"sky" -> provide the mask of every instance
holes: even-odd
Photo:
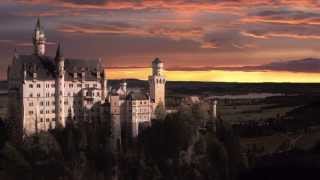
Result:
[[[148,68],[152,60],[158,57],[165,63],[166,71],[169,80],[217,81],[242,82],[320,82],[320,64],[316,61],[305,61],[308,65],[297,63],[289,63],[293,60],[299,60],[309,58],[320,58],[320,0],[314,0],[0,0],[0,78],[4,80],[7,67],[12,61],[14,47],[21,54],[33,53],[31,40],[37,17],[40,17],[47,39],[47,55],[53,55],[58,41],[61,43],[66,57],[93,59],[101,58],[104,65],[108,70],[110,78],[135,78],[146,79],[149,72]],[[273,68],[280,65],[282,68]]]

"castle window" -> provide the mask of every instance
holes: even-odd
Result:
[[[33,97],[33,94],[31,92],[29,96],[32,97]]]
[[[33,106],[33,102],[31,102],[30,101],[29,106]]]
[[[69,88],[73,88],[73,84],[71,82],[69,85]]]
[[[77,84],[77,87],[81,88],[82,86],[82,84]]]
[[[42,110],[40,110],[40,114],[43,114],[45,112]]]
[[[88,88],[89,88],[89,84],[85,84],[85,87]]]
[[[98,98],[100,95],[100,93],[98,91],[97,94]]]
[[[52,121],[55,121],[55,118],[52,118]]]
[[[40,97],[40,93],[39,94],[38,92],[37,97]]]
[[[49,122],[49,118],[46,118],[46,122]]]
[[[47,100],[46,105],[49,106],[50,104],[49,100],[48,102]]]
[[[29,88],[33,88],[33,84],[29,84]]]
[[[37,88],[40,88],[42,86],[39,84],[37,84]]]
[[[49,84],[46,84],[46,88],[49,88],[50,87]]]
[[[48,110],[46,110],[46,114],[49,114],[51,112]]]
[[[40,118],[40,122],[43,122],[43,118]]]
[[[97,84],[93,84],[93,87],[96,88],[97,88]]]
[[[40,103],[40,106],[43,106],[44,104],[44,102],[42,100]]]
[[[55,113],[55,109],[51,109],[53,110],[50,112]]]
[[[33,115],[33,111],[29,111],[29,115]]]
[[[53,84],[52,82],[51,87],[54,88],[55,86],[54,82]]]

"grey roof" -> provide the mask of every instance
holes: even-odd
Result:
[[[33,79],[33,73],[36,72],[38,80],[45,80],[54,79],[56,76],[56,64],[53,57],[46,56],[28,55],[19,55],[16,60],[16,65],[20,67],[18,67],[22,72],[24,67],[27,71],[27,75],[26,79]],[[81,72],[85,71],[85,80],[97,80],[97,71],[99,71],[102,78],[102,71],[103,71],[101,63],[99,60],[71,59],[67,58],[63,61],[65,61],[65,80],[72,80],[74,73],[77,73],[78,79],[81,79]]]
[[[140,92],[130,92],[127,97],[127,100],[148,100],[149,98],[148,94]]]

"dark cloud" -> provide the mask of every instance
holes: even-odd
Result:
[[[316,11],[314,12],[297,10],[279,9],[277,10],[270,10],[260,11],[248,14],[248,17],[246,17],[241,21],[252,23],[259,23],[280,24],[291,24],[295,25],[306,24],[315,25],[313,24],[320,25],[320,14]]]
[[[150,60],[157,56],[165,57],[169,66],[173,67],[181,65],[189,70],[196,69],[210,69],[214,66],[242,66],[264,64],[276,59],[297,59],[307,57],[320,57],[317,50],[320,37],[319,28],[320,23],[319,7],[307,0],[276,1],[272,0],[219,0],[205,1],[183,0],[93,0],[19,0],[15,1],[5,0],[0,2],[0,40],[0,56],[2,65],[8,63],[14,48],[18,47],[19,53],[32,53],[31,38],[37,15],[41,17],[48,41],[53,42],[62,41],[65,49],[65,55],[71,57],[87,58],[91,59],[101,57],[105,59],[105,64],[109,66],[134,67],[144,67],[148,65]],[[53,55],[56,46],[48,46],[48,54]]]
[[[62,0],[60,1],[66,2],[78,4],[82,4],[97,5],[101,5],[106,3],[107,2],[109,1],[107,0]]]
[[[307,59],[276,62],[271,63],[259,66],[252,66],[230,67],[217,67],[211,66],[189,67],[173,67],[167,68],[167,70],[176,71],[202,71],[217,70],[238,71],[284,71],[293,72],[314,73],[320,73],[320,59],[310,58],[305,58]]]

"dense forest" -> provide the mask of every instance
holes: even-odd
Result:
[[[208,106],[204,104],[196,104],[191,106],[181,106],[177,112],[164,116],[158,111],[158,118],[153,120],[152,126],[140,133],[138,139],[123,152],[117,153],[111,152],[108,123],[96,125],[90,124],[69,124],[63,129],[56,129],[39,133],[24,139],[23,143],[18,145],[10,143],[8,129],[6,121],[1,121],[0,167],[0,179],[22,179],[26,180],[59,179],[73,180],[92,179],[130,179],[134,180],[143,179],[218,179],[225,180],[237,179],[240,173],[248,168],[248,158],[242,153],[238,136],[234,134],[231,128],[221,120],[215,128],[212,123],[206,123],[212,120],[208,110]]]

